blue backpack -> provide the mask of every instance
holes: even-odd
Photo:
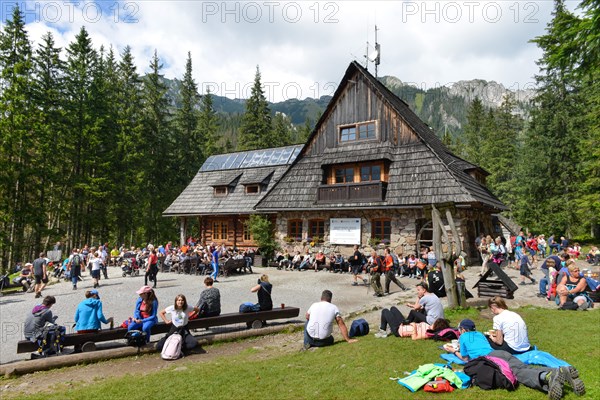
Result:
[[[368,322],[364,319],[357,319],[352,322],[349,332],[349,337],[355,337],[368,335],[369,331],[369,326]]]

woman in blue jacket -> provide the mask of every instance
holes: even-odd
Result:
[[[152,327],[158,322],[157,314],[159,305],[154,290],[149,286],[143,286],[136,292],[139,296],[135,308],[133,320],[128,326],[128,331],[135,330],[142,330],[146,335],[146,342],[150,342],[151,331]]]
[[[77,333],[96,333],[101,327],[101,323],[112,325],[113,318],[106,319],[103,313],[101,301],[97,290],[89,290],[85,292],[86,299],[79,304],[76,311],[74,319],[76,323],[75,329]]]

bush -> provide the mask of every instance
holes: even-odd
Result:
[[[249,220],[246,223],[260,251],[264,256],[266,260],[271,260],[279,246],[275,239],[273,229],[273,225],[270,220],[266,217],[254,214],[250,216]]]

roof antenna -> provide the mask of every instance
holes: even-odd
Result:
[[[366,65],[365,67],[368,71],[368,65],[369,61],[374,63],[375,67],[375,76],[377,79],[378,75],[378,67],[380,63],[380,45],[377,41],[377,31],[379,30],[375,24],[375,48],[373,51],[369,52],[369,44],[367,41],[367,47],[366,51],[367,55],[365,55],[366,61]]]

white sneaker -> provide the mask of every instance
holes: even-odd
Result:
[[[377,338],[386,338],[388,335],[387,331],[382,330],[380,329],[374,336]]]

